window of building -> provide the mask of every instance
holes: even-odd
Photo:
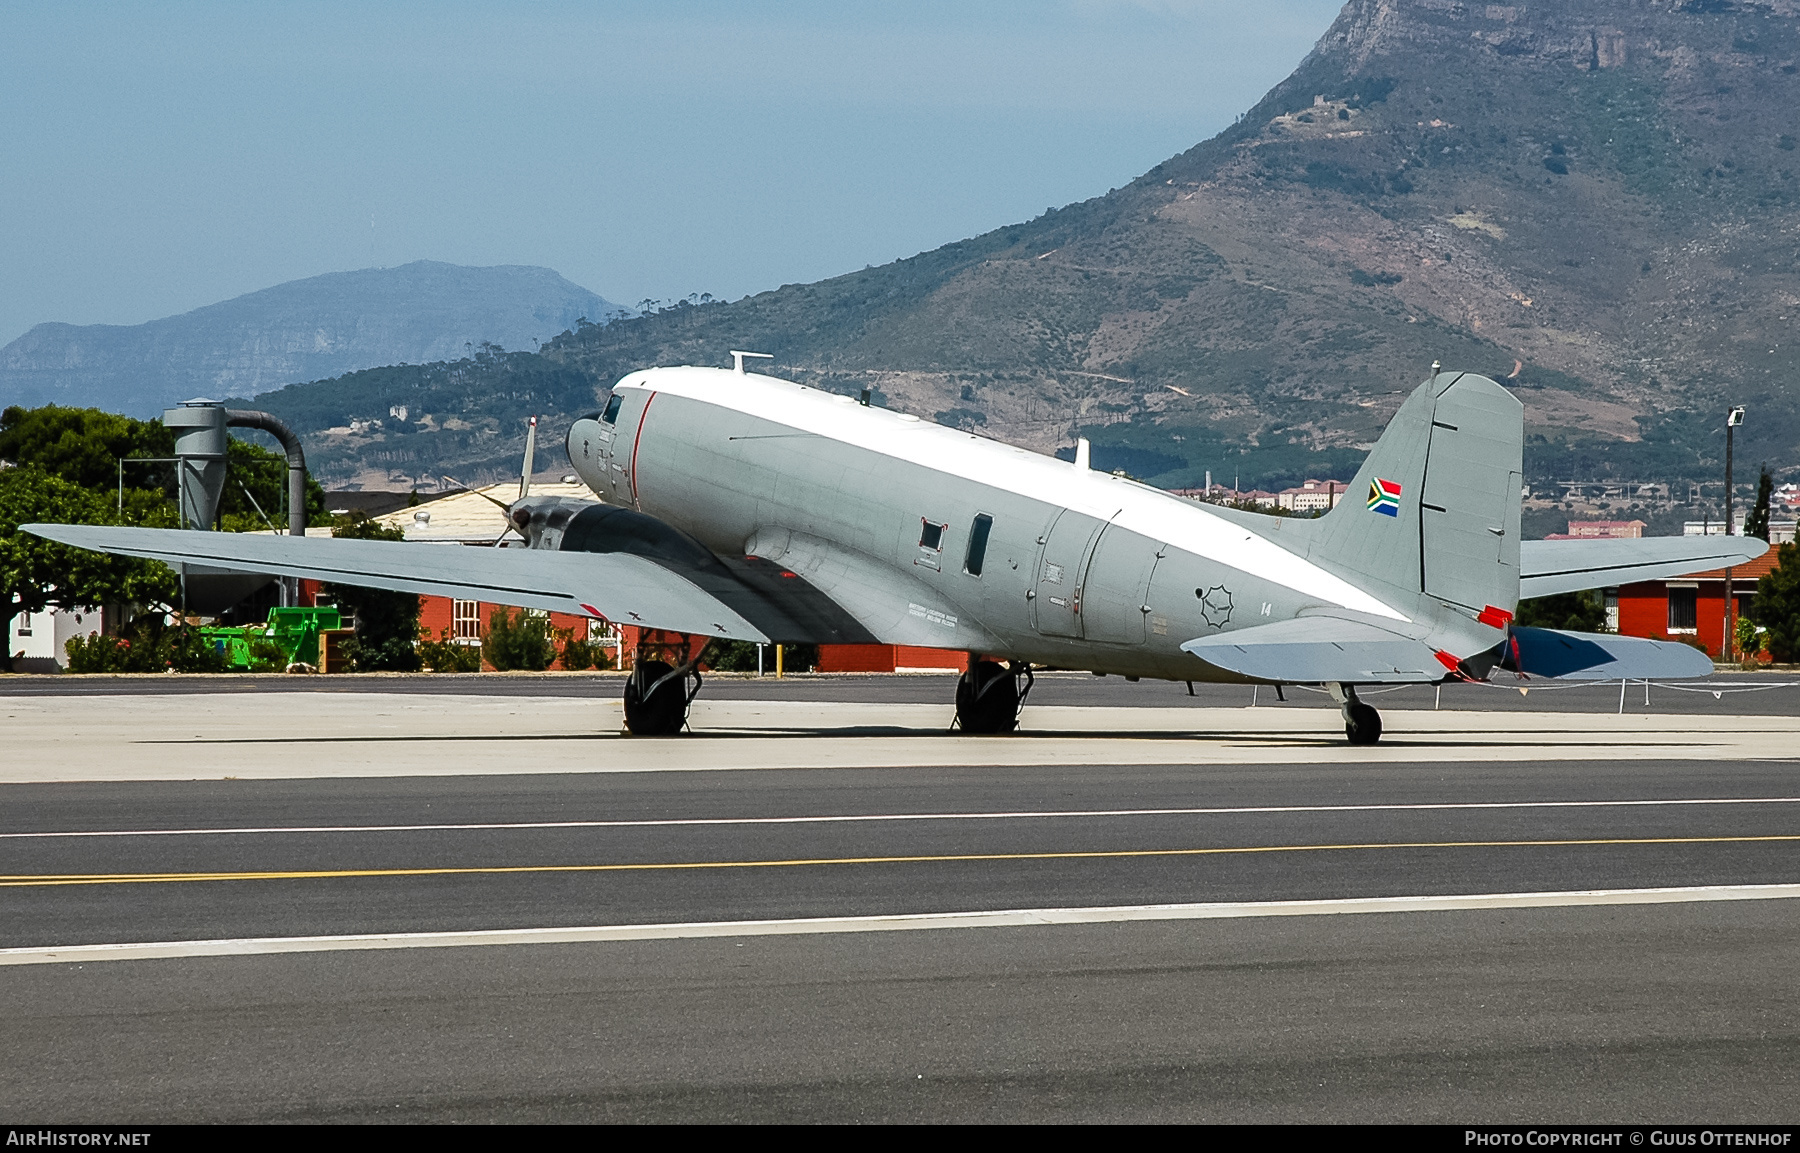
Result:
[[[601,417],[602,422],[610,425],[615,424],[622,405],[622,395],[614,393],[610,398]]]
[[[478,641],[480,637],[479,601],[470,600],[453,600],[453,638],[460,641]]]
[[[33,631],[30,613],[20,613],[14,631],[15,635],[20,637],[33,636]]]
[[[974,519],[971,529],[965,560],[965,571],[971,575],[978,576],[982,574],[986,550],[993,521],[991,515],[979,514]]]
[[[1669,587],[1668,592],[1668,631],[1672,633],[1697,633],[1697,587]]]

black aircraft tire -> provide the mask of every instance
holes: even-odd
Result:
[[[1016,730],[1019,705],[1017,683],[1011,670],[996,662],[981,661],[959,679],[956,691],[956,715],[962,731],[969,734],[997,734],[1010,733]]]
[[[1370,705],[1359,702],[1350,707],[1350,714],[1346,724],[1346,735],[1351,745],[1375,745],[1382,735],[1382,724],[1378,711]]]
[[[660,661],[643,661],[635,667],[624,688],[623,703],[626,728],[634,736],[667,736],[679,734],[685,724],[687,703],[685,678],[673,678],[665,682],[646,699],[643,693],[672,671],[672,666]]]

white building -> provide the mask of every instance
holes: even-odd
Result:
[[[85,607],[72,610],[54,608],[38,613],[22,613],[9,618],[6,642],[16,672],[57,673],[68,666],[67,642],[74,637],[104,631],[106,621],[104,609]]]
[[[1299,511],[1329,510],[1345,495],[1346,484],[1333,480],[1307,479],[1300,486],[1283,490],[1276,495],[1277,507]]]

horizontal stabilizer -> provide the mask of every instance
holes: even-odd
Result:
[[[1714,671],[1710,656],[1687,644],[1641,638],[1571,632],[1528,627],[1514,627],[1510,634],[1517,647],[1516,658],[1510,655],[1502,662],[1502,668],[1540,678],[1576,680],[1664,679],[1702,677]]]
[[[544,550],[125,527],[30,524],[20,528],[44,538],[86,549],[217,569],[273,574],[581,615],[597,615],[615,623],[762,642],[770,639],[728,605],[655,561],[626,553],[561,552]]]
[[[1530,598],[1678,576],[1743,564],[1764,554],[1770,546],[1756,537],[1722,536],[1629,538],[1555,541],[1525,541],[1521,547],[1521,598]]]
[[[1181,645],[1182,649],[1219,668],[1250,678],[1277,682],[1424,683],[1439,681],[1447,671],[1428,644],[1365,622],[1331,617],[1302,617],[1191,640]]]

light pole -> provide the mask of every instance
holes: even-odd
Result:
[[[1733,434],[1735,427],[1744,423],[1745,406],[1735,406],[1728,410],[1726,429],[1724,532],[1726,536],[1733,535]],[[1735,647],[1735,601],[1733,583],[1733,569],[1728,565],[1725,570],[1724,605],[1724,635],[1721,652],[1722,661],[1728,663],[1732,660]]]

